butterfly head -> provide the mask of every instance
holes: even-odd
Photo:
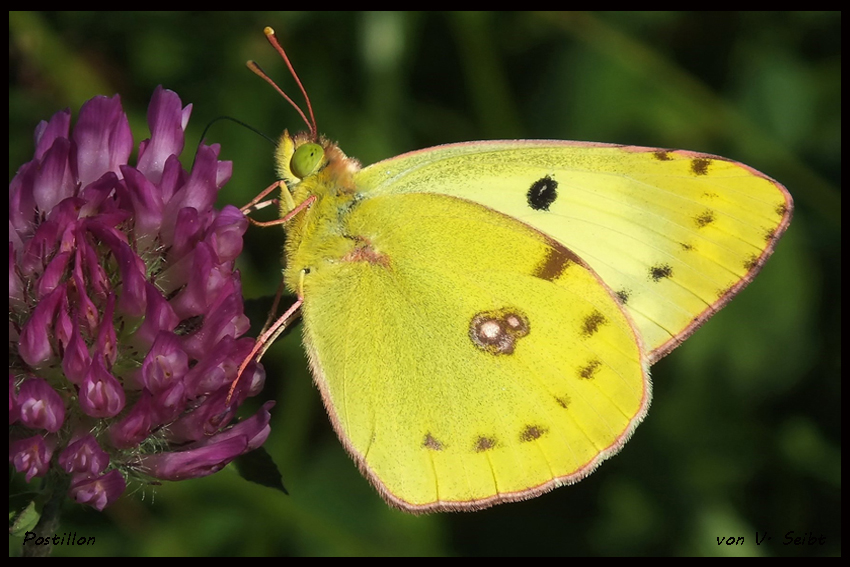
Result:
[[[280,45],[272,28],[266,27],[264,32],[270,44],[281,56],[304,97],[307,109],[307,114],[252,60],[247,63],[249,69],[273,86],[283,98],[293,106],[303,119],[309,130],[292,136],[286,130],[280,140],[275,155],[279,177],[285,182],[290,191],[294,192],[299,185],[304,193],[315,194],[322,192],[341,193],[353,189],[352,174],[361,168],[359,162],[349,158],[340,150],[336,144],[319,135],[311,103],[308,95],[285,51]]]
[[[275,155],[278,175],[292,191],[296,185],[304,183],[311,186],[317,183],[324,187],[353,188],[351,177],[361,167],[357,160],[347,157],[337,144],[322,136],[314,138],[311,132],[303,132],[293,135],[285,130],[280,139]]]

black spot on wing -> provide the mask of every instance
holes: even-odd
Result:
[[[497,443],[495,437],[487,437],[481,436],[476,439],[474,446],[475,452],[482,452],[490,450],[496,447]]]
[[[431,450],[440,451],[444,450],[444,445],[434,437],[431,433],[427,433],[423,441],[423,447]]]
[[[602,364],[598,359],[594,359],[584,366],[579,369],[579,377],[583,379],[589,379],[593,378],[600,368]]]
[[[718,301],[721,301],[732,293],[733,286],[729,286],[724,288],[718,289],[716,293],[716,297]]]
[[[594,311],[583,320],[582,327],[582,336],[589,337],[593,335],[598,331],[600,326],[606,323],[607,321],[604,315],[598,311]]]
[[[700,176],[708,174],[708,169],[711,164],[711,160],[706,158],[696,158],[691,161],[691,170],[693,174]]]
[[[769,229],[765,231],[765,241],[768,245],[773,241],[775,240],[776,236],[775,229]]]
[[[533,209],[539,211],[548,211],[550,206],[557,198],[557,192],[558,182],[547,175],[539,179],[533,183],[527,192],[527,201],[529,206]]]
[[[653,152],[653,156],[656,160],[661,161],[672,161],[673,159],[669,154],[668,150],[659,149]]]
[[[630,299],[631,291],[627,289],[623,289],[615,292],[617,298],[622,305],[626,305]]]
[[[673,271],[672,267],[668,264],[658,264],[650,268],[649,275],[650,279],[655,282],[659,282],[660,280],[672,277]]]
[[[555,399],[556,403],[561,407],[565,409],[569,407],[571,401],[568,395],[565,394],[560,396],[556,396]]]
[[[698,228],[702,228],[712,223],[716,220],[714,211],[707,209],[695,217],[694,220],[695,223]]]
[[[537,439],[544,435],[548,430],[538,425],[527,425],[521,432],[519,438],[521,442],[529,442]]]
[[[570,264],[579,263],[579,259],[569,250],[565,247],[554,244],[548,247],[546,256],[536,268],[532,275],[535,277],[549,281],[555,281],[560,277]]]

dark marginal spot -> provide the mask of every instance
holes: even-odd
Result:
[[[715,218],[714,212],[710,210],[706,210],[700,214],[694,219],[697,227],[702,228],[714,222]]]
[[[528,318],[519,310],[511,308],[504,308],[498,310],[482,312],[475,315],[470,322],[469,331],[469,336],[474,345],[485,352],[495,355],[508,355],[513,354],[517,340],[528,335],[530,328]]]
[[[578,258],[570,251],[562,246],[553,243],[547,250],[547,255],[541,263],[535,270],[532,275],[535,277],[549,281],[553,281],[559,278],[570,264],[579,262]]]
[[[440,451],[444,448],[443,444],[433,437],[431,433],[427,433],[424,439],[422,446],[426,448],[431,450]]]
[[[585,366],[579,369],[579,376],[584,379],[590,379],[594,377],[598,370],[601,366],[601,362],[598,360],[592,360]]]
[[[776,212],[779,216],[783,216],[784,217],[788,212],[788,208],[786,203],[780,203],[776,208]]]
[[[475,452],[483,452],[492,449],[496,446],[496,442],[495,438],[489,437],[479,437],[475,443]]]
[[[654,152],[653,151],[653,155],[656,160],[663,161],[672,161],[673,159],[669,154],[668,150],[658,150]]]
[[[704,158],[696,158],[691,161],[691,171],[696,175],[700,176],[707,175],[709,165],[711,164],[711,160]]]
[[[541,210],[548,211],[550,206],[557,198],[557,192],[558,182],[547,175],[539,179],[532,184],[527,193],[527,201],[530,207],[535,210]]]
[[[526,426],[520,434],[520,442],[529,442],[535,440],[539,438],[547,432],[545,428],[538,426],[534,426],[530,425]]]
[[[563,408],[566,409],[569,407],[571,401],[568,395],[563,395],[561,396],[556,396],[555,399],[556,403]]]
[[[654,282],[658,282],[663,279],[669,278],[672,276],[673,270],[671,266],[667,264],[660,264],[650,268],[649,276]]]
[[[582,327],[582,334],[585,336],[591,336],[596,333],[601,325],[607,322],[604,316],[599,311],[595,311],[584,319]]]
[[[755,255],[752,255],[745,261],[744,266],[747,271],[751,271],[757,267],[759,262],[759,257]]]
[[[765,231],[765,242],[769,244],[769,243],[775,239],[775,231],[774,229],[770,229]]]
[[[616,292],[615,294],[621,304],[624,305],[628,303],[630,297],[631,291],[626,289],[624,289]]]

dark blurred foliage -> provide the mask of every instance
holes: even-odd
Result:
[[[32,155],[32,131],[38,121],[67,106],[75,112],[93,95],[120,93],[138,140],[144,133],[146,104],[157,83],[172,89],[194,107],[185,154],[190,158],[204,127],[222,114],[243,120],[272,136],[304,127],[295,113],[271,88],[245,69],[244,60],[255,59],[297,100],[301,100],[281,61],[264,40],[262,26],[273,25],[310,93],[320,129],[365,164],[439,143],[492,138],[557,138],[690,149],[723,155],[747,163],[785,184],[797,202],[794,220],[765,269],[742,294],[669,357],[653,367],[654,399],[647,418],[623,451],[583,482],[526,502],[499,506],[479,513],[413,517],[388,508],[356,470],[333,433],[308,372],[297,330],[273,347],[264,361],[269,373],[266,395],[278,399],[266,447],[282,472],[289,496],[245,482],[231,468],[206,479],[139,488],[103,513],[68,505],[61,530],[97,537],[93,547],[56,547],[55,555],[786,555],[840,555],[840,472],[840,13],[809,12],[691,13],[245,13],[14,13],[10,13],[10,175]],[[222,158],[234,161],[234,175],[219,201],[241,205],[274,180],[272,145],[245,128],[223,121],[212,124],[206,139],[223,144]],[[279,280],[282,230],[251,228],[241,269],[247,297],[272,296]],[[824,536],[822,545],[783,545],[788,532]],[[718,545],[718,537],[744,537],[743,546]],[[10,554],[18,554],[21,541],[10,538]]]

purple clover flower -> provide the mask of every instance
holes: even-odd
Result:
[[[250,352],[255,340],[242,336],[250,325],[244,313],[239,274],[233,269],[248,222],[236,207],[212,208],[217,193],[231,176],[232,163],[218,160],[219,146],[200,145],[191,172],[184,171],[178,159],[192,106],[183,107],[177,93],[157,87],[147,112],[151,138],[140,142],[136,167],[127,164],[134,142],[118,96],[93,98],[84,104],[72,133],[70,110],[61,111],[35,128],[35,158],[21,167],[9,186],[9,253],[10,371],[9,375],[10,463],[29,480],[54,472],[65,475],[70,497],[101,510],[122,495],[128,480],[179,480],[212,474],[240,455],[261,446],[268,435],[270,401],[254,416],[228,428],[240,403],[260,391],[265,380],[261,365],[251,364],[228,401],[228,392],[241,362]]]

